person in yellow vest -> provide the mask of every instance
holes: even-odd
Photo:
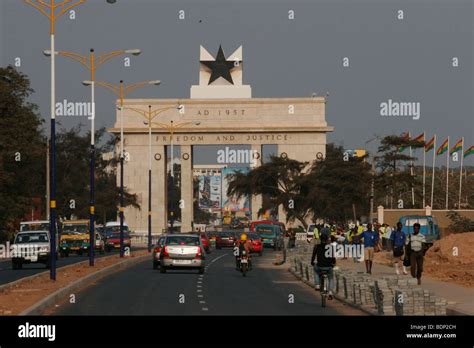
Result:
[[[313,244],[320,244],[320,232],[317,226],[315,224],[313,232]]]
[[[392,229],[388,224],[384,223],[381,228],[382,234],[382,246],[384,250],[388,250],[388,251],[392,250],[392,246],[391,239]]]

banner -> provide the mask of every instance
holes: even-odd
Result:
[[[250,211],[250,202],[249,197],[245,196],[239,199],[235,197],[228,197],[227,194],[228,184],[227,175],[232,174],[238,171],[245,173],[249,172],[250,169],[247,167],[242,168],[224,168],[222,171],[222,207],[224,210],[236,212],[239,211],[243,211],[245,212]]]
[[[198,177],[199,183],[199,208],[205,210],[214,209],[219,210],[221,205],[221,177],[213,175],[201,175]]]

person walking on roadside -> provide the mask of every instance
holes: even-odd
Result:
[[[375,247],[378,242],[379,238],[378,232],[373,231],[371,222],[367,226],[367,230],[360,234],[364,244],[364,257],[366,268],[366,273],[371,274],[372,267],[374,256],[374,251]]]
[[[406,242],[406,236],[402,229],[402,223],[398,221],[397,225],[397,229],[391,233],[390,241],[393,246],[393,260],[397,276],[400,274],[399,265],[402,262],[403,270],[403,274],[407,275],[406,267],[403,263],[404,249]]]
[[[353,227],[349,235],[349,241],[351,245],[351,250],[353,258],[354,263],[358,263],[363,256],[361,246],[361,234],[358,233],[358,229],[356,225],[355,227]]]
[[[413,234],[409,235],[407,239],[408,250],[410,257],[410,269],[412,277],[418,279],[418,285],[421,285],[421,280],[423,269],[424,253],[426,249],[426,244],[425,236],[419,232],[421,227],[419,223],[415,223],[413,226]]]
[[[296,243],[296,231],[292,228],[290,228],[288,232],[289,237],[288,246],[290,248],[294,248]]]
[[[383,250],[385,250],[390,251],[392,248],[391,239],[392,229],[388,224],[384,223],[381,228],[382,234],[382,244]]]

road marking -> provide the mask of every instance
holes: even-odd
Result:
[[[197,285],[197,288],[202,288],[202,285]]]
[[[204,296],[201,294],[198,295],[199,298],[203,298]]]
[[[200,304],[205,304],[207,302],[203,301],[199,301]]]
[[[202,289],[198,289],[197,292],[202,292]]]
[[[209,264],[209,266],[213,263],[220,259],[221,258],[225,256],[227,256],[227,254],[223,254],[225,255],[222,255],[212,260]]]
[[[203,282],[201,281],[196,282],[199,284],[200,284]]]
[[[204,311],[208,311],[208,308],[207,307],[203,307],[202,310]]]

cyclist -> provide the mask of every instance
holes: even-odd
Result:
[[[314,246],[311,260],[311,264],[314,268],[315,272],[316,290],[320,290],[320,278],[321,272],[327,272],[328,278],[328,299],[331,300],[333,299],[332,293],[334,280],[333,273],[333,268],[336,263],[335,257],[327,257],[327,254],[331,254],[328,249],[332,247],[326,234],[321,234],[320,239],[321,243]],[[316,264],[314,263],[316,258]]]

